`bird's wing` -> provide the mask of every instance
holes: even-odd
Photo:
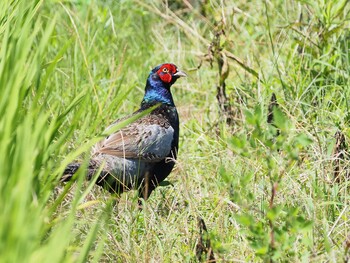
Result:
[[[112,134],[96,145],[94,149],[94,154],[102,153],[111,155],[122,158],[141,159],[151,162],[155,162],[164,159],[170,152],[174,134],[174,130],[166,120],[162,120],[158,118],[147,116],[146,118],[142,118],[139,120]]]

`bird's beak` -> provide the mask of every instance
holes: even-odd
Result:
[[[179,77],[187,77],[187,74],[184,72],[180,70],[178,70],[174,75],[174,76]]]

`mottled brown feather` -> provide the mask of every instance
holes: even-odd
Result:
[[[110,135],[96,145],[93,151],[93,155],[106,154],[122,158],[136,159],[145,160],[153,162],[156,162],[165,158],[168,153],[160,155],[158,155],[146,148],[142,148],[143,144],[147,141],[163,140],[164,137],[160,136],[156,131],[160,131],[166,133],[165,135],[172,139],[173,134],[173,130],[171,127],[169,122],[160,115],[148,115]],[[156,132],[146,128],[155,126]],[[171,149],[171,141],[169,141],[168,149],[169,153]],[[147,144],[148,148],[152,146],[152,142]],[[110,126],[107,130],[117,123],[116,121],[112,126]]]

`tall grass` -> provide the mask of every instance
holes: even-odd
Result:
[[[3,1],[1,10],[1,71],[0,75],[1,91],[1,119],[0,124],[1,154],[0,161],[1,177],[0,181],[1,193],[1,257],[4,262],[60,262],[73,256],[65,251],[74,237],[71,232],[79,195],[76,195],[71,208],[71,214],[62,221],[60,216],[55,219],[52,203],[48,203],[61,172],[64,167],[64,161],[57,161],[68,137],[73,135],[73,127],[66,124],[67,114],[77,107],[86,107],[87,102],[83,94],[77,94],[64,102],[56,93],[64,86],[62,80],[57,78],[55,71],[59,70],[57,65],[66,51],[67,46],[60,47],[53,53],[51,45],[57,20],[55,15],[49,18],[40,13],[43,6],[43,1],[33,1],[29,4],[24,1]],[[82,256],[90,248],[84,246],[81,250]],[[91,231],[91,241],[95,235],[95,227]],[[81,118],[82,110],[76,116]],[[72,160],[77,154],[72,153]],[[92,243],[86,241],[86,246]],[[84,257],[80,256],[82,262]]]
[[[0,222],[0,261],[8,262],[195,262],[199,231],[196,219],[199,215],[206,222],[211,247],[217,260],[224,262],[276,261],[339,262],[349,260],[349,186],[347,153],[340,161],[340,178],[334,178],[334,160],[340,157],[334,154],[335,133],[340,130],[348,141],[349,55],[349,6],[346,1],[249,1],[163,1],[38,1],[6,0],[0,2]],[[140,103],[147,74],[152,67],[166,61],[174,62],[190,75],[186,80],[180,80],[172,89],[180,113],[181,125],[179,159],[166,187],[158,187],[140,212],[135,192],[122,194],[117,206],[113,205],[115,201],[109,194],[90,183],[85,183],[83,171],[74,184],[63,185],[58,182],[64,167],[73,160],[87,161],[90,147],[99,139],[104,130],[112,121],[135,110]],[[225,122],[216,97],[217,89],[224,84],[233,116],[230,126]],[[273,110],[274,123],[267,123],[268,107],[272,93],[276,94],[278,107]]]

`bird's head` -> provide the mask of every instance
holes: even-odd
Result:
[[[156,81],[157,80],[161,81],[164,85],[165,86],[170,86],[175,83],[176,80],[181,77],[185,77],[188,75],[182,71],[178,69],[176,65],[170,63],[166,63],[157,66],[151,71],[151,75],[152,79]]]
[[[166,63],[157,66],[150,72],[145,89],[145,95],[142,104],[154,102],[159,102],[170,105],[174,105],[173,99],[170,90],[171,85],[175,83],[178,78],[187,76],[185,73],[178,69],[176,65],[170,63]]]

